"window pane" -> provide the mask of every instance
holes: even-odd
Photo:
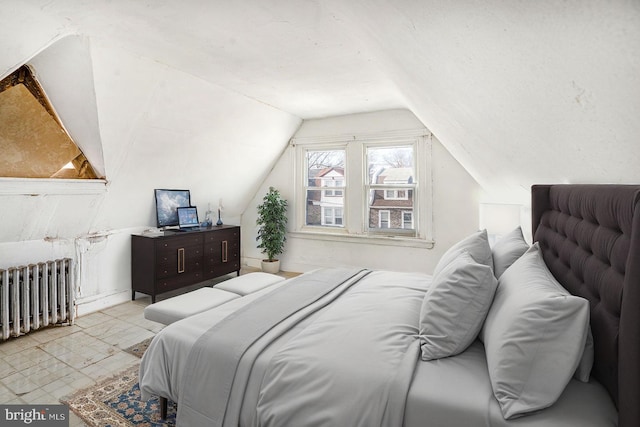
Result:
[[[329,196],[325,196],[325,190],[307,190],[306,207],[306,225],[315,226],[343,226],[343,197]]]
[[[343,212],[341,208],[335,208],[334,211],[334,219],[335,225],[343,225],[343,216],[342,212]]]
[[[402,221],[403,221],[402,226],[403,229],[413,229],[413,212],[409,211],[404,211]]]
[[[338,226],[342,225],[342,209],[340,208],[324,207],[322,210],[323,214],[322,219],[322,225],[329,226]]]
[[[320,202],[321,198],[321,191],[317,190],[307,190],[306,205],[306,225],[321,225],[321,221],[322,215]]]
[[[366,152],[368,175],[368,203],[369,231],[383,230],[387,232],[395,230],[406,230],[402,234],[406,234],[407,230],[414,230],[413,215],[415,189],[414,150],[412,144],[402,146],[368,146]]]
[[[384,229],[385,229],[389,228],[390,216],[390,212],[388,211],[381,211],[383,210],[379,211],[379,228]]]
[[[385,184],[389,185],[404,183],[414,183],[414,171],[413,146],[396,146],[392,147],[367,147],[367,159],[369,184]]]
[[[371,196],[369,199],[369,229],[373,231],[377,229],[414,229],[413,219],[414,191],[409,189],[396,189],[388,190],[374,189],[370,191]],[[389,192],[393,192],[397,196],[401,191],[403,197],[388,198]]]
[[[345,168],[345,150],[324,150],[320,151],[306,150],[306,167],[308,183],[308,187],[320,187],[335,186],[342,187],[344,184]]]
[[[306,225],[321,226],[343,226],[342,214],[344,205],[345,179],[345,150],[339,149],[337,150],[307,150],[305,158],[306,166],[307,193],[306,206]]]

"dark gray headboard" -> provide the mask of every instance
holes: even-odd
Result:
[[[594,336],[595,358],[592,374],[609,392],[619,410],[619,426],[640,426],[640,186],[624,185],[537,185],[532,187],[532,220],[533,240],[540,242],[546,264],[559,282],[571,293],[588,299],[591,307],[591,328]]]

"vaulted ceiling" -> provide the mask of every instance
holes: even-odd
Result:
[[[520,199],[532,183],[555,182],[640,182],[640,138],[640,2],[632,0],[505,1],[501,0],[268,0],[218,1],[192,0],[3,0],[0,33],[0,79],[48,44],[70,33],[89,38],[91,46],[106,46],[146,60],[149,64],[176,71],[295,117],[305,119],[395,108],[409,108],[495,199]],[[145,70],[120,68],[117,73],[131,73],[137,80]],[[118,65],[94,60],[93,68]],[[287,143],[284,137],[274,155]]]

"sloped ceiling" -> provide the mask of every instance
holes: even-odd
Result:
[[[640,2],[632,0],[540,0],[458,0],[247,0],[243,1],[167,0],[4,0],[0,35],[2,54],[0,77],[21,63],[26,52],[35,52],[50,40],[72,32],[88,37],[95,43],[137,55],[303,119],[393,108],[409,108],[435,135],[484,188],[492,200],[526,201],[530,184],[550,182],[640,182],[640,121],[636,117],[640,109]],[[30,35],[20,31],[21,27],[33,29]]]

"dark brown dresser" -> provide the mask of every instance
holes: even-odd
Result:
[[[138,292],[150,295],[154,303],[158,294],[178,289],[233,272],[240,274],[240,226],[223,225],[206,228],[195,231],[180,232],[170,230],[156,236],[132,235],[131,246],[131,262],[132,300],[135,300],[135,293]]]

